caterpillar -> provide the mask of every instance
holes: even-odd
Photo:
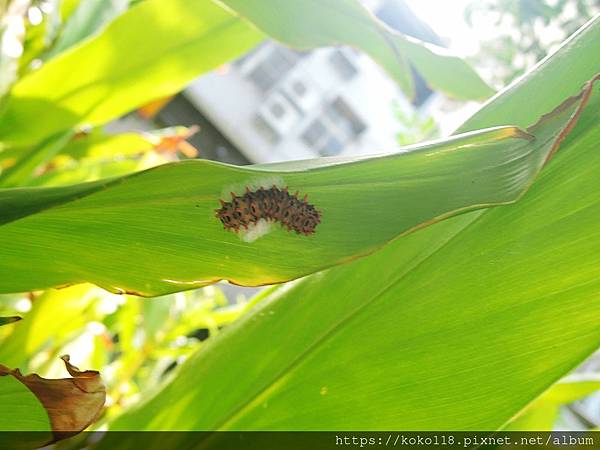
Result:
[[[215,215],[222,223],[225,229],[237,232],[241,227],[245,229],[263,219],[269,222],[280,222],[282,226],[299,234],[309,235],[314,233],[316,226],[321,222],[321,212],[307,201],[307,195],[302,199],[298,199],[298,191],[293,195],[289,194],[287,187],[280,189],[274,185],[268,189],[262,187],[255,191],[251,191],[247,186],[244,195],[239,196],[231,192],[231,201],[227,202],[220,199],[221,208],[215,210]]]

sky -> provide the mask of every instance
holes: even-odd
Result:
[[[463,56],[471,55],[477,52],[478,48],[477,42],[487,38],[492,37],[493,33],[499,31],[482,23],[475,31],[468,26],[463,17],[464,10],[468,4],[473,3],[474,0],[405,0],[411,9],[440,36],[449,42],[451,49]]]

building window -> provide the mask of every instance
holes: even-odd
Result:
[[[270,106],[270,110],[273,116],[279,119],[283,117],[285,114],[285,109],[280,103],[276,102]]]
[[[362,133],[366,130],[366,126],[343,100],[338,98],[326,106],[323,115],[315,120],[309,125],[301,136],[302,141],[320,155],[327,156],[332,156],[341,153],[345,145],[353,141]]]
[[[260,91],[265,92],[269,90],[271,86],[272,86],[276,83],[277,79],[274,74],[262,65],[258,65],[248,76],[248,78]]]
[[[294,73],[293,75],[289,76],[281,87],[281,92],[293,105],[298,112],[302,115],[318,106],[320,102],[320,95],[315,90],[311,84],[311,78],[300,78],[301,73]]]
[[[311,123],[302,135],[303,140],[309,147],[317,148],[319,143],[327,136],[327,129],[323,122],[318,118]]]
[[[280,137],[273,127],[260,115],[256,115],[254,118],[254,125],[256,129],[265,140],[273,145],[279,141]]]
[[[340,50],[335,50],[330,56],[330,62],[334,69],[337,74],[342,80],[347,81],[353,78],[358,72],[357,68],[354,65],[346,55],[345,53]]]
[[[262,92],[267,92],[279,82],[295,65],[300,58],[300,54],[278,45],[272,44],[271,49],[261,62],[254,67],[246,77]]]
[[[353,138],[359,135],[366,129],[366,125],[364,123],[345,102],[340,98],[338,98],[326,106],[325,112],[328,118],[340,128],[344,135],[350,138]]]
[[[292,84],[292,88],[294,92],[298,97],[302,97],[306,94],[307,90],[307,88],[305,84],[300,81],[296,81]]]
[[[325,156],[333,156],[338,154],[342,151],[344,146],[342,142],[340,142],[336,136],[330,136],[321,148],[319,153]]]

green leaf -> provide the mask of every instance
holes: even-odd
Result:
[[[65,167],[55,168],[45,171],[27,184],[30,186],[62,186],[74,183],[83,183],[89,181],[94,181],[103,178],[126,175],[144,168],[152,167],[165,162],[159,160],[152,164],[144,164],[145,158],[136,157],[131,157],[118,160],[89,160],[87,159],[69,164]]]
[[[548,387],[597,349],[600,338],[600,318],[593,313],[600,305],[600,236],[597,225],[600,215],[597,176],[600,160],[597,143],[600,138],[600,96],[596,94],[559,152],[522,199],[513,205],[468,213],[431,226],[396,241],[368,257],[304,279],[275,290],[250,313],[184,363],[169,383],[142,404],[130,409],[111,425],[111,429],[281,430],[308,429],[498,430]],[[534,92],[541,102],[556,89],[554,75],[542,76],[548,70],[560,70],[562,74],[560,91],[572,93],[578,88],[580,75],[567,71],[584,55],[587,64],[578,68],[589,75],[600,71],[595,53],[580,53],[600,31],[597,21],[521,82],[496,99],[501,110],[527,109],[530,116],[541,114],[536,102],[521,103],[521,92]],[[510,124],[510,114],[495,113],[492,102],[472,124],[494,119]],[[221,386],[236,386],[225,392]]]
[[[146,132],[128,132],[111,135],[106,134],[99,128],[90,133],[77,135],[62,147],[57,147],[61,152],[50,160],[46,159],[35,170],[35,178],[14,176],[14,180],[28,186],[62,186],[105,178],[126,175],[136,171],[153,167],[173,160],[170,156],[178,151],[190,153],[190,149],[183,144],[188,145],[185,139],[194,133],[195,129],[177,126]],[[26,153],[20,148],[12,148],[0,153],[0,166],[7,167],[6,173],[10,173],[14,166],[23,165]],[[46,153],[47,157],[52,157],[51,153]],[[0,173],[0,183],[3,178]]]
[[[4,375],[0,374],[0,432],[9,431],[28,431],[51,432],[51,428],[48,414],[36,396],[22,383],[11,375]],[[43,444],[51,439],[51,434],[37,436],[38,444]],[[0,443],[6,438],[0,437]]]
[[[586,82],[597,74],[600,70],[594,55],[600,54],[600,16],[596,16],[568,39],[556,50],[541,61],[524,77],[519,79],[505,91],[501,92],[491,99],[474,115],[465,122],[456,132],[464,132],[504,124],[525,127],[537,120],[540,114],[551,110],[567,97],[575,94]],[[530,104],[535,98],[535,105]]]
[[[78,160],[85,159],[95,159],[93,160],[121,158],[127,156],[131,156],[147,152],[154,149],[160,149],[164,140],[172,140],[183,139],[191,135],[195,130],[190,127],[177,126],[144,132],[126,132],[115,134],[106,134],[102,130],[97,129],[88,134],[82,136],[78,136],[69,143],[61,152],[61,156],[68,156]]]
[[[578,128],[578,139],[571,138],[569,148],[559,153],[522,200],[513,205],[462,215],[434,225],[392,243],[367,258],[310,277],[279,290],[201,352],[190,358],[164,390],[141,406],[132,409],[113,424],[111,429],[279,430],[392,429],[415,430],[497,430],[544,389],[596,349],[600,338],[600,321],[588,312],[600,307],[600,237],[594,225],[600,218],[596,178],[600,157],[593,144],[600,136],[600,128],[591,126],[586,129]],[[600,102],[595,102],[584,122],[597,121]],[[224,395],[222,385],[236,385]],[[193,403],[195,414],[185,413]]]
[[[269,35],[293,47],[306,50],[324,46],[343,45],[350,45],[363,51],[384,67],[410,97],[414,96],[414,88],[410,65],[414,66],[432,88],[459,99],[484,99],[493,94],[493,90],[487,85],[467,63],[447,50],[433,45],[426,44],[392,30],[373,16],[356,0],[306,0],[295,2],[284,0],[219,0],[224,4],[233,9],[249,20]]]
[[[10,329],[11,333],[0,344],[0,361],[7,366],[26,368],[29,360],[35,355],[44,352],[48,347],[62,342],[66,337],[83,328],[90,319],[88,311],[92,303],[98,301],[97,293],[87,285],[79,285],[63,289],[55,290],[48,290],[35,299],[32,308],[27,314],[27,319]]]
[[[533,129],[534,136],[515,128],[506,127],[484,130],[424,145],[407,152],[371,157],[321,159],[250,167],[235,167],[207,161],[189,161],[162,166],[125,177],[59,188],[6,190],[0,192],[0,238],[4,243],[0,269],[0,282],[0,292],[16,292],[88,281],[115,292],[126,292],[149,296],[201,286],[223,279],[246,285],[260,285],[289,280],[368,254],[400,235],[460,212],[517,200],[527,188],[555,147],[555,142],[577,105],[575,100]],[[274,184],[305,194],[322,214],[322,222],[311,236],[293,234],[274,224],[236,233],[226,230],[215,215],[220,199],[228,199],[230,190],[240,194],[248,187],[269,186]]]
[[[82,124],[101,124],[152,100],[178,92],[193,78],[247,51],[262,39],[262,34],[210,1],[191,2],[184,0],[146,0],[131,8],[108,25],[102,33],[59,55],[37,70],[28,74],[16,83],[0,117],[0,141],[7,145],[33,144],[51,135]]]
[[[562,404],[567,404],[583,398],[600,390],[600,375],[593,373],[576,373],[565,378],[554,385],[547,391],[542,394],[536,401],[549,403]]]
[[[119,15],[126,11],[129,5],[129,0],[111,0],[107,1],[89,0],[81,0],[69,16],[67,21],[51,49],[44,57],[48,59],[62,52],[86,38],[96,33],[104,26]]]
[[[36,171],[49,161],[61,151],[74,134],[71,130],[51,137],[39,144],[33,147],[28,151],[23,153],[17,161],[15,165],[0,173],[0,187],[5,188],[19,186],[27,183],[36,176]]]
[[[600,377],[596,374],[574,374],[558,382],[529,405],[503,429],[506,431],[552,431],[559,416],[560,410],[562,406],[580,399],[596,392],[600,389]]]

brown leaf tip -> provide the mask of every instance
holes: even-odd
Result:
[[[72,377],[77,378],[94,378],[99,376],[99,372],[94,370],[90,370],[82,371],[77,367],[71,364],[69,355],[63,355],[59,358],[64,362],[66,369]]]
[[[63,439],[78,433],[82,431],[95,421],[101,412],[106,400],[106,390],[98,372],[92,370],[82,371],[70,363],[70,358],[67,354],[61,357],[65,365],[66,369],[73,378],[57,379],[45,379],[36,374],[22,375],[18,369],[10,369],[0,364],[0,376],[12,376],[29,388],[47,411],[55,440]]]

